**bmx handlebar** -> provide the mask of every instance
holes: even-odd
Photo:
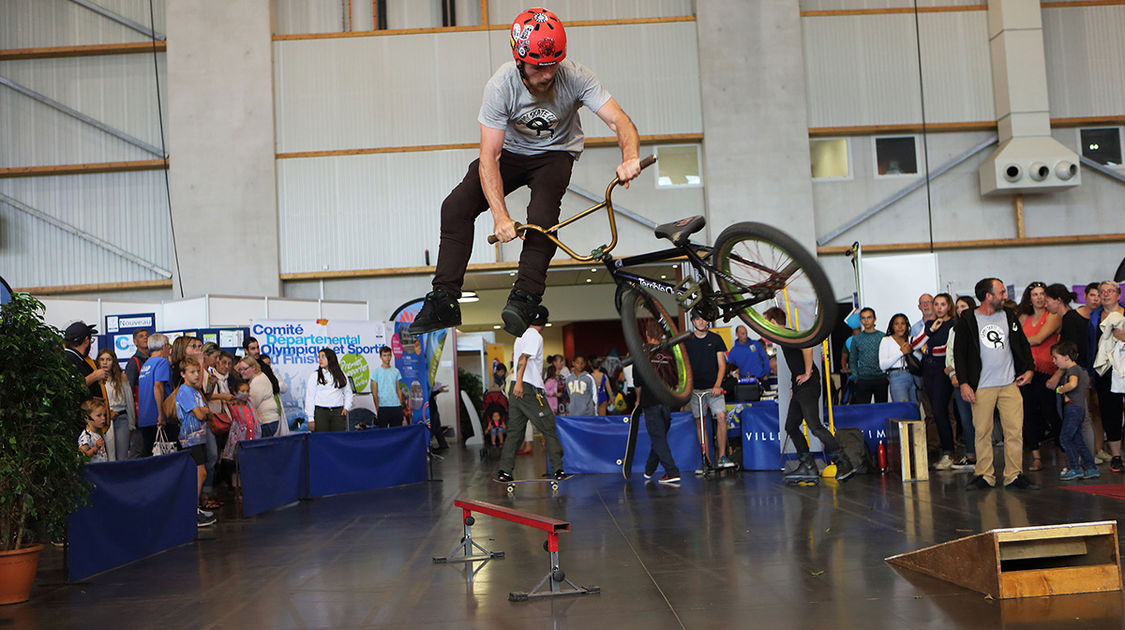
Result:
[[[609,245],[602,248],[603,253],[608,252],[614,248],[618,239],[615,220],[615,216],[611,199],[612,190],[621,183],[620,178],[615,177],[607,187],[605,194],[605,200],[551,227],[543,227],[538,225],[515,223],[517,236],[524,236],[528,230],[541,233],[561,248],[574,259],[582,261],[594,260],[594,256],[581,256],[559,240],[556,235],[559,229],[604,207],[608,213],[612,239]],[[657,161],[657,156],[649,155],[640,161],[640,169],[643,170]],[[494,235],[489,235],[488,244],[496,244],[500,240]]]

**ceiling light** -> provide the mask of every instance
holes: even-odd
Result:
[[[592,279],[588,278],[586,280],[587,283],[591,283],[592,281]]]
[[[590,269],[591,272],[597,272],[598,270],[599,269],[595,267]]]
[[[494,325],[493,328],[495,330],[497,330],[501,328],[501,325]]]
[[[545,323],[545,327],[551,327],[553,324],[549,322],[546,325]]]
[[[475,295],[464,295],[456,301],[463,304],[468,303],[474,303],[479,301],[479,297]]]
[[[667,276],[665,275],[661,275],[660,278],[663,279],[667,279]]]
[[[511,271],[510,273],[509,271],[509,276],[512,277],[516,276],[517,271]]]

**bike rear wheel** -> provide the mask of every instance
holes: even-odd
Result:
[[[630,287],[621,294],[620,312],[625,342],[634,365],[634,372],[642,387],[647,387],[656,399],[669,407],[678,408],[687,403],[692,393],[692,376],[686,348],[675,321],[655,297],[636,287]]]
[[[813,256],[790,236],[772,226],[751,222],[742,222],[730,226],[721,233],[713,250],[713,265],[723,273],[717,274],[725,303],[750,300],[754,303],[740,308],[737,315],[752,329],[773,342],[790,347],[806,347],[814,345],[828,337],[834,325],[835,299],[831,286],[822,268]],[[786,313],[786,327],[775,324],[763,315],[770,307],[777,307]]]

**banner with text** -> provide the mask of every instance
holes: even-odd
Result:
[[[250,335],[258,339],[262,353],[270,355],[272,369],[285,390],[281,397],[289,421],[298,416],[304,416],[303,404],[308,377],[318,366],[318,354],[322,348],[330,348],[336,353],[342,370],[351,381],[355,393],[370,392],[370,375],[372,370],[380,365],[379,349],[390,342],[393,326],[390,322],[339,320],[251,320]]]

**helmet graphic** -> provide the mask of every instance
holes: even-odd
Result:
[[[510,40],[514,60],[546,67],[561,62],[566,56],[566,35],[562,23],[553,12],[543,8],[530,8],[516,17],[511,29]]]

